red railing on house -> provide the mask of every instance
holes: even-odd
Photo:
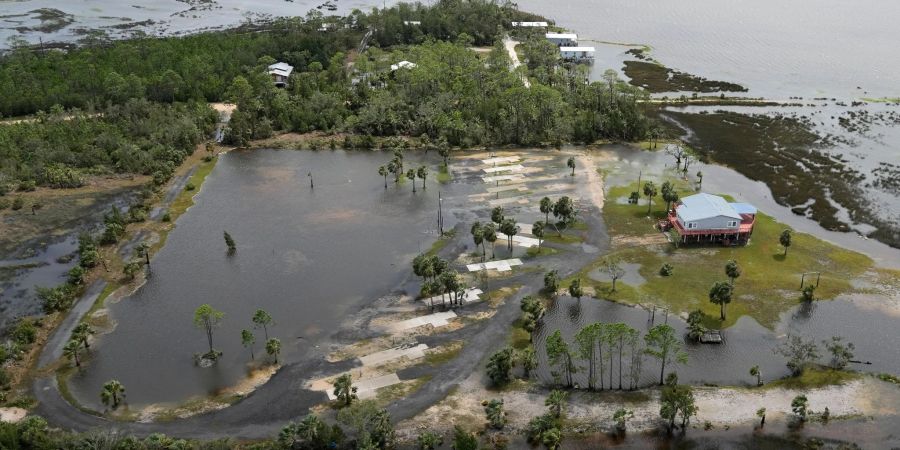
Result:
[[[741,214],[742,219],[737,229],[733,228],[716,228],[712,229],[708,228],[703,229],[699,228],[687,229],[682,226],[677,217],[674,211],[668,213],[668,222],[671,228],[675,228],[681,236],[705,235],[718,234],[740,234],[751,233],[755,224],[755,215],[745,214]]]

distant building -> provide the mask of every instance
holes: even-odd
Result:
[[[578,45],[577,34],[571,33],[546,33],[545,35],[546,39],[558,47],[574,47]]]
[[[595,48],[593,47],[572,47],[564,46],[560,48],[560,57],[566,60],[577,61],[586,61],[594,58]]]
[[[421,21],[403,21],[404,25],[411,26],[417,26],[421,25]]]
[[[392,65],[391,66],[391,70],[392,72],[402,68],[407,69],[412,69],[418,66],[416,64],[405,60]]]
[[[721,242],[726,245],[748,243],[753,230],[757,210],[753,205],[745,203],[729,203],[722,197],[705,193],[701,193],[683,198],[668,213],[667,220],[661,224],[663,229],[673,229],[678,232],[680,243],[705,242]]]
[[[268,67],[268,73],[272,78],[275,85],[279,87],[286,87],[294,66],[292,66],[284,62],[278,62],[269,66]]]
[[[512,22],[512,27],[525,28],[545,28],[549,26],[547,22],[539,21],[537,22]]]

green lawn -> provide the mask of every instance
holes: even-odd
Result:
[[[818,388],[833,385],[839,385],[854,380],[859,379],[862,375],[854,371],[836,370],[828,367],[812,366],[805,369],[801,375],[796,377],[788,377],[765,384],[762,388],[776,388],[801,389]]]
[[[742,247],[709,246],[705,247],[685,246],[677,248],[669,244],[636,245],[616,250],[612,254],[624,263],[640,264],[639,274],[647,281],[639,286],[630,286],[618,281],[616,292],[611,292],[611,283],[594,281],[586,274],[601,265],[601,260],[583,269],[579,275],[583,283],[594,287],[598,296],[628,303],[650,303],[668,307],[678,314],[699,308],[711,316],[709,326],[721,327],[731,325],[742,315],[750,315],[764,326],[771,327],[778,321],[779,314],[800,302],[801,273],[819,271],[823,274],[815,296],[820,299],[830,299],[840,294],[854,291],[850,280],[863,276],[873,268],[873,261],[865,255],[842,249],[804,233],[793,233],[793,244],[785,257],[778,238],[786,226],[760,212],[750,244]],[[655,202],[654,219],[647,219],[647,207],[616,203],[615,199],[631,192],[635,186],[611,188],[603,213],[613,238],[620,236],[632,237],[653,236],[655,219],[663,215],[664,204]],[[744,273],[736,280],[734,296],[727,308],[727,319],[724,323],[718,320],[720,308],[708,301],[708,290],[715,281],[728,281],[723,267],[730,258],[736,260]],[[668,277],[659,276],[659,269],[665,262],[674,266],[674,273]]]

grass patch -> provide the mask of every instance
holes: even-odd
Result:
[[[193,205],[193,197],[199,192],[199,188],[203,183],[208,175],[212,172],[219,158],[217,157],[208,162],[203,161],[199,164],[197,169],[187,182],[187,185],[192,185],[196,188],[192,190],[184,189],[172,203],[168,211],[171,216],[173,221]]]
[[[532,345],[530,333],[522,327],[522,319],[518,318],[514,323],[510,334],[508,340],[510,347],[516,350],[523,350]]]
[[[560,244],[575,244],[583,242],[583,238],[581,236],[564,233],[561,236],[552,231],[552,234],[546,234],[543,242],[550,242]]]
[[[862,375],[856,372],[841,370],[837,370],[830,368],[817,366],[806,368],[800,376],[794,377],[788,377],[768,383],[763,387],[774,388],[799,389],[817,388],[834,385],[840,385],[860,378]]]
[[[445,232],[443,236],[438,237],[438,238],[425,253],[426,255],[431,256],[435,255],[441,251],[452,240],[455,235],[455,230],[450,230]]]
[[[449,170],[447,166],[441,165],[436,175],[436,178],[439,183],[444,184],[449,183],[452,179],[452,174]]]
[[[442,365],[456,358],[463,348],[463,341],[454,341],[444,346],[438,348],[427,352],[424,358],[424,363],[434,366]]]
[[[711,80],[701,77],[668,68],[656,62],[638,61],[624,61],[624,73],[630,80],[631,84],[643,88],[652,93],[667,92],[699,92],[703,93],[718,92],[746,92],[747,88],[735,83]]]
[[[406,380],[400,383],[385,387],[377,390],[375,401],[379,407],[384,407],[394,401],[407,396],[419,390],[422,386],[434,377],[431,375],[426,375],[421,377],[410,380]]]
[[[850,281],[865,275],[873,266],[873,261],[864,255],[837,247],[808,234],[794,232],[792,245],[786,258],[779,243],[780,232],[788,227],[760,212],[750,244],[742,247],[707,247],[685,246],[677,248],[670,244],[652,244],[624,248],[612,253],[624,263],[640,264],[639,274],[647,281],[636,287],[617,282],[617,292],[611,292],[611,283],[594,281],[587,274],[601,266],[602,259],[586,267],[577,275],[585,286],[593,286],[598,296],[628,303],[651,303],[670,308],[677,313],[685,313],[699,308],[716,319],[710,325],[724,327],[733,324],[740,316],[749,315],[770,329],[778,320],[781,313],[800,302],[800,279],[803,272],[819,271],[822,275],[816,294],[817,299],[830,299],[839,295],[856,291]],[[610,188],[610,200],[604,204],[604,216],[612,236],[653,237],[655,220],[662,217],[664,205],[657,207],[648,220],[646,206],[617,203],[614,198],[625,195],[635,187]],[[728,281],[724,271],[725,263],[732,258],[738,262],[743,272],[736,282],[733,300],[727,307],[727,319],[724,323],[718,320],[720,308],[708,301],[708,290],[715,281]],[[666,277],[660,276],[659,271],[664,262],[674,266],[673,275]]]
[[[874,103],[900,103],[900,97],[885,97],[877,98],[867,97],[863,97],[862,100],[867,102]]]

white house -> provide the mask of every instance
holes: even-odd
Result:
[[[404,25],[409,26],[417,26],[421,25],[421,21],[403,21]]]
[[[578,46],[577,34],[571,33],[546,33],[545,35],[546,39],[555,45],[559,47],[572,46]]]
[[[593,47],[562,46],[560,49],[560,57],[566,60],[579,61],[589,60],[594,58],[595,48]]]
[[[268,67],[268,73],[272,78],[275,85],[279,87],[285,87],[294,67],[284,62],[278,62],[269,66]]]
[[[417,65],[417,64],[407,61],[402,61],[391,65],[391,70],[392,72],[402,68],[407,69],[412,69],[418,66]]]
[[[548,27],[548,22],[538,21],[536,22],[512,22],[512,27],[523,28],[544,28]]]

